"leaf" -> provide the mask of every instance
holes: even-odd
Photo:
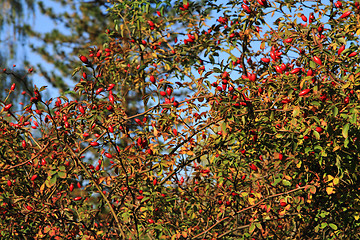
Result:
[[[310,61],[310,68],[315,69],[317,68],[317,65],[314,63],[316,62]]]
[[[337,107],[334,107],[333,110],[333,116],[336,117],[339,111]]]
[[[345,124],[344,128],[343,126],[342,134],[345,139],[348,138],[348,131],[350,126],[348,122],[347,124]]]
[[[57,180],[57,176],[55,174],[54,176],[49,179],[49,177],[45,182],[45,183],[49,188],[55,185]]]
[[[320,139],[320,135],[317,131],[313,131],[313,133],[316,139],[319,140]]]
[[[323,229],[329,225],[326,223],[321,223],[321,224],[320,228]]]
[[[315,194],[316,192],[316,187],[314,186],[310,186],[310,193]]]
[[[76,67],[72,73],[72,78],[75,74],[76,76],[76,73],[80,71],[81,67],[77,67],[77,69]]]
[[[300,107],[299,106],[295,106],[293,111],[293,115],[292,113],[293,117],[297,117],[299,115],[300,111]]]
[[[326,191],[328,195],[330,195],[334,193],[335,192],[333,187],[326,187]]]
[[[254,232],[256,225],[253,223],[252,223],[249,228],[249,233],[252,234]]]
[[[283,179],[282,182],[283,185],[286,186],[291,186],[291,182],[287,180]]]
[[[333,230],[337,230],[338,229],[337,225],[330,223],[329,225]]]
[[[256,222],[255,224],[257,228],[261,230],[262,228],[263,230],[261,223],[260,222]]]
[[[283,179],[279,178],[276,178],[273,183],[272,185],[275,186]]]
[[[64,179],[64,177],[65,179],[67,175],[66,172],[59,171],[58,174],[59,177]]]

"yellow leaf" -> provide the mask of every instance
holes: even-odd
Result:
[[[331,175],[327,175],[327,182],[333,180],[335,178]]]
[[[154,136],[156,136],[157,138],[158,134],[158,131],[154,126],[153,130],[154,128]]]
[[[335,185],[339,184],[339,178],[337,177],[333,179],[333,184]]]
[[[40,188],[40,193],[42,194],[45,188],[45,184],[42,184]]]
[[[330,195],[334,193],[335,192],[333,187],[327,187],[326,190],[327,194]]]
[[[186,151],[187,155],[193,155],[195,154],[191,151],[187,151],[187,153]]]
[[[286,175],[283,177],[287,180],[292,180],[291,176]]]
[[[241,192],[241,196],[244,197],[245,197],[249,194],[246,192]]]
[[[262,42],[260,46],[260,49],[264,50],[265,48],[265,42]]]
[[[250,205],[254,205],[255,203],[255,199],[254,198],[250,198],[249,196],[248,200],[250,204]]]
[[[360,35],[360,30],[359,28],[356,32],[356,35]]]

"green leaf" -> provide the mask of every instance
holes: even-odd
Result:
[[[57,175],[61,178],[66,178],[67,175],[66,172],[59,171]]]
[[[275,186],[283,179],[280,178],[277,178],[273,181],[275,182],[271,185]]]
[[[329,225],[333,230],[337,230],[338,229],[337,225],[330,223]]]
[[[351,117],[350,119],[350,123],[355,124],[357,119],[357,114],[354,112]]]
[[[313,133],[316,139],[319,140],[320,138],[320,134],[316,131],[314,129]]]
[[[46,186],[50,188],[51,187],[55,185],[57,180],[57,176],[56,175],[50,178],[48,177],[46,181],[45,182]]]
[[[66,172],[66,170],[65,166],[59,166],[59,171]]]
[[[299,106],[295,106],[293,111],[293,115],[292,113],[293,117],[297,117],[299,115],[300,111],[300,107]]]
[[[344,145],[345,148],[347,148],[349,143],[349,138],[345,138]]]
[[[76,67],[72,73],[72,78],[75,74],[76,76],[76,73],[80,71],[81,67],[77,67],[77,69]]]
[[[312,105],[319,107],[322,105],[317,101],[312,101],[311,104]]]
[[[321,223],[321,224],[320,228],[323,229],[329,225],[326,223]]]
[[[334,107],[333,110],[333,116],[336,117],[339,111],[337,107]]]
[[[252,223],[249,228],[249,232],[250,234],[254,232],[256,225],[253,223]]]
[[[285,179],[283,179],[282,182],[283,185],[286,186],[291,186],[291,182]]]
[[[314,63],[316,62],[310,61],[310,68],[315,69],[317,68],[317,65]]]
[[[344,138],[348,138],[348,131],[350,126],[348,122],[347,125],[346,123],[342,130],[342,134]]]

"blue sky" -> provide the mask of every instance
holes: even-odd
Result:
[[[45,16],[41,14],[39,10],[36,5],[36,12],[34,18],[29,17],[29,22],[37,32],[45,33],[50,31],[55,28],[57,28],[61,31],[66,32],[66,29],[60,25],[56,25]],[[21,51],[25,51],[28,59],[35,67],[39,63],[40,63],[49,69],[52,68],[52,65],[46,63],[41,57],[36,54],[31,52],[29,48],[27,47],[27,43],[40,44],[33,39],[27,39],[24,47],[19,49],[20,54],[18,54],[18,58],[25,54]],[[50,84],[46,82],[44,78],[36,74],[33,78],[33,83],[39,87],[46,85],[48,86],[48,93],[54,94],[54,92],[59,93],[56,89],[52,88]],[[64,7],[59,4],[52,1],[45,1],[45,6],[53,7],[54,11],[61,11],[61,12],[65,11]],[[210,23],[210,24],[214,23],[218,17],[223,15],[222,12],[218,13],[214,12],[214,16]],[[276,15],[268,20],[270,24],[278,17]],[[225,4],[228,0],[221,0],[216,2],[219,4]],[[308,16],[310,9],[304,8],[304,14]],[[9,64],[9,66],[16,64],[21,67],[16,61],[20,59],[17,59]],[[220,55],[220,58],[227,59],[227,55]],[[74,86],[73,82],[68,80],[67,82],[72,86]],[[323,1],[323,3],[329,3],[329,1]],[[264,32],[267,29],[263,28]]]

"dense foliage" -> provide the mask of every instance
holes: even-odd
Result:
[[[358,1],[339,1],[326,4],[319,1],[247,0],[218,3],[208,0],[202,2],[178,1],[124,1],[117,1],[109,7],[109,17],[114,21],[114,28],[104,29],[107,38],[102,47],[92,47],[88,56],[79,55],[80,67],[75,68],[73,75],[82,77],[73,90],[76,101],[64,95],[46,100],[42,96],[43,88],[35,87],[21,111],[13,111],[14,106],[7,98],[1,100],[0,131],[0,192],[0,235],[4,238],[22,238],[26,237],[64,239],[330,239],[358,238],[360,230],[359,180],[359,122],[360,75],[358,47],[360,31],[359,18],[360,7]],[[129,96],[141,96],[134,107],[128,102]],[[15,84],[7,92],[7,96],[14,94]],[[8,69],[3,74],[12,74]]]

